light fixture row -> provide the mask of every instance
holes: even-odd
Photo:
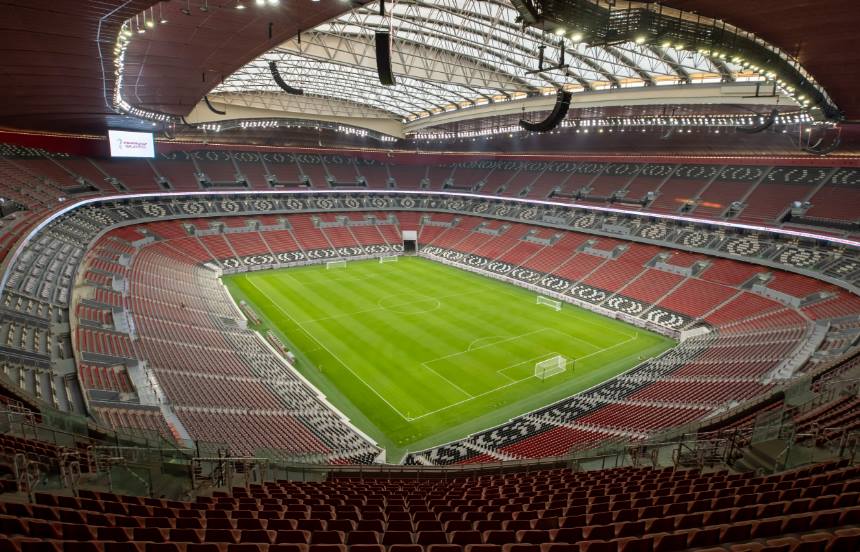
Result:
[[[197,124],[195,128],[208,132],[218,133],[227,130],[235,128],[245,129],[273,129],[277,128],[292,129],[312,129],[319,130],[323,127],[284,120],[270,119],[252,119],[254,120],[231,121],[227,124],[216,122]],[[366,129],[344,125],[338,125],[334,126],[326,126],[325,129],[347,136],[355,136],[363,138],[370,137],[375,137],[381,141],[388,142],[392,142],[397,140],[397,138],[389,135],[381,134],[374,136]]]
[[[764,123],[765,118],[760,116],[715,116],[663,117],[615,118],[565,120],[559,125],[560,129],[573,129],[577,133],[587,133],[591,130],[602,134],[605,129],[610,132],[614,130],[623,132],[627,129],[650,128],[671,128],[682,129],[686,127],[711,128],[715,130],[747,126]],[[418,140],[460,139],[509,134],[536,134],[524,130],[518,125],[503,126],[470,131],[414,133],[411,137]],[[787,115],[778,115],[773,122],[778,125],[790,125],[812,123],[813,119],[809,114],[800,112]],[[561,131],[554,131],[555,135]]]

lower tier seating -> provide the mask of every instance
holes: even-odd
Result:
[[[753,474],[666,469],[624,468],[576,473],[563,469],[451,478],[442,480],[338,478],[309,483],[281,481],[255,485],[186,502],[85,491],[78,498],[39,493],[35,504],[0,503],[0,549],[11,552],[144,552],[149,550],[180,552],[622,552],[724,551],[850,552],[860,545],[860,470],[844,462],[810,467],[767,476]]]
[[[190,438],[246,455],[258,449],[279,449],[284,457],[312,456],[320,461],[364,457],[373,447],[318,399],[283,361],[234,320],[241,318],[208,265],[226,267],[307,256],[309,247],[325,249],[341,256],[396,252],[387,237],[404,212],[341,216],[292,215],[278,218],[190,219],[140,224],[136,234],[155,240],[134,248],[125,239],[127,227],[105,235],[97,252],[98,276],[109,270],[128,281],[128,293],[110,300],[129,315],[134,324],[134,338],[92,325],[78,329],[81,347],[100,372],[111,359],[142,362],[157,386],[137,392],[163,394]],[[607,238],[595,239],[571,232],[548,233],[522,224],[506,225],[478,218],[431,214],[422,217],[419,236],[420,254],[431,257],[450,251],[475,258],[474,267],[495,259],[499,268],[516,259],[564,281],[571,298],[679,330],[707,323],[712,330],[659,360],[646,362],[623,378],[512,423],[453,444],[447,450],[413,453],[406,462],[472,463],[484,458],[527,458],[561,454],[614,439],[640,439],[663,429],[706,416],[727,401],[742,402],[769,392],[774,386],[768,379],[809,335],[810,320],[795,308],[740,288],[748,279],[706,278],[713,265],[700,274],[668,272],[655,262],[676,257],[679,270],[707,260],[697,255],[676,255],[670,250]],[[127,251],[133,249],[130,265],[105,264],[112,251]],[[123,419],[116,415],[122,404],[95,404],[96,412],[114,412],[104,418],[115,424]],[[806,288],[831,292],[833,286],[794,275]],[[188,229],[229,228],[230,233],[196,236]],[[107,284],[94,276],[92,297]],[[748,265],[734,263],[732,271],[749,274]],[[84,381],[88,389],[102,384],[90,377]],[[181,254],[190,243],[197,244],[192,255]],[[658,291],[648,290],[647,282],[659,282]],[[525,238],[552,239],[542,245]]]

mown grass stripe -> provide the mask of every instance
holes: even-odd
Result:
[[[249,301],[264,319],[261,329],[271,329],[299,353],[298,369],[359,426],[389,450],[389,460],[395,460],[408,449],[423,448],[463,436],[557,400],[603,381],[673,345],[668,339],[566,304],[560,312],[536,305],[534,292],[414,256],[383,265],[375,261],[349,262],[346,269],[326,270],[323,265],[252,273],[224,278],[235,298]],[[580,358],[575,370],[541,381],[531,377],[534,362],[553,353]]]

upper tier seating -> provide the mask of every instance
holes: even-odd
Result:
[[[810,199],[812,205],[805,215],[811,218],[831,221],[856,222],[860,217],[856,207],[860,201],[860,170],[854,169],[839,169],[830,178],[827,184],[818,190]]]
[[[825,168],[775,167],[770,171],[749,195],[745,199],[746,206],[741,212],[738,218],[743,221],[771,223],[780,219],[795,201],[802,202],[807,199],[813,187],[826,181],[829,171]]]
[[[220,189],[270,189],[269,177],[282,186],[297,186],[308,178],[313,188],[328,189],[330,183],[354,185],[363,177],[371,188],[386,188],[390,177],[398,189],[420,189],[422,181],[429,179],[429,190],[453,190],[545,199],[559,189],[562,202],[571,199],[592,204],[644,205],[644,209],[665,213],[690,212],[697,217],[720,218],[737,214],[729,209],[735,201],[741,206],[738,220],[776,225],[794,201],[809,200],[811,205],[803,220],[810,224],[857,224],[858,216],[852,209],[854,184],[860,171],[849,168],[842,169],[748,165],[567,162],[541,164],[541,168],[462,168],[453,163],[428,167],[422,164],[358,160],[345,155],[287,154],[265,157],[254,151],[241,155],[223,150],[171,154],[168,159],[123,161],[55,156],[38,150],[0,144],[0,174],[6,175],[6,196],[28,207],[45,207],[70,190],[83,194],[201,190],[199,175],[204,175]],[[649,202],[645,196],[653,191],[655,199]],[[246,178],[248,186],[238,180],[238,175]]]

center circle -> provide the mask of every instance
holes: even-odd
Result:
[[[408,295],[393,295],[382,298],[378,302],[379,306],[387,310],[401,314],[418,314],[430,312],[441,308],[441,302],[437,299],[431,297]]]

